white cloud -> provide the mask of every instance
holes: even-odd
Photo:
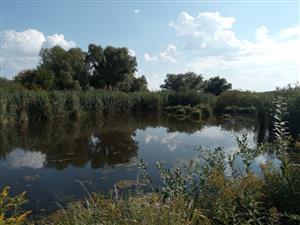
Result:
[[[294,26],[290,27],[286,29],[280,31],[280,34],[279,39],[290,38],[294,37],[298,37],[299,39],[300,35],[300,26]]]
[[[179,54],[175,45],[171,44],[169,44],[165,50],[159,53],[160,58],[167,61],[175,63],[176,61],[177,63],[177,59],[176,59],[179,55]]]
[[[132,49],[128,49],[128,52],[130,56],[135,57],[136,55],[135,51]]]
[[[53,47],[54,45],[58,45],[67,50],[68,49],[76,46],[76,42],[65,40],[64,35],[60,34],[56,34],[45,37],[43,33],[37,30],[33,29],[29,29],[22,31],[18,32],[14,30],[5,30],[3,33],[2,51],[1,62],[2,70],[2,74],[7,77],[11,77],[15,75],[22,70],[32,68],[38,64],[39,60],[39,52],[42,47]]]
[[[29,29],[21,32],[17,32],[13,30],[8,30],[4,31],[3,38],[3,42],[2,47],[3,51],[7,54],[17,54],[23,56],[36,56],[39,52],[42,46],[46,39],[42,33],[34,29]]]
[[[177,58],[181,55],[180,54],[178,51],[176,46],[172,44],[169,44],[164,50],[158,53],[151,55],[149,53],[145,53],[144,56],[145,61],[147,62],[161,60],[169,62],[176,63],[177,62]]]
[[[147,74],[146,77],[148,83],[148,87],[150,90],[155,91],[159,90],[159,87],[161,83],[162,83],[161,78],[158,74],[154,73],[155,74]]]
[[[140,13],[140,9],[134,9],[134,11],[133,12],[137,14],[138,13]]]
[[[190,15],[186,12],[182,12],[175,21],[171,21],[169,25],[174,28],[179,36],[186,38],[187,42],[185,45],[185,49],[192,49],[196,50],[200,48],[208,50],[203,53],[213,53],[210,51],[213,49],[218,49],[221,53],[225,51],[239,49],[242,44],[240,40],[236,38],[235,33],[231,29],[236,19],[232,17],[225,17],[221,16],[219,12],[208,12],[200,13],[194,17]],[[216,51],[212,52],[216,55]]]
[[[170,26],[174,28],[183,43],[183,47],[185,55],[188,61],[185,66],[185,70],[190,70],[212,76],[217,75],[225,76],[229,81],[233,83],[234,88],[257,90],[261,91],[274,89],[277,86],[283,86],[289,83],[295,83],[300,77],[299,63],[300,53],[300,26],[292,26],[282,30],[276,34],[270,34],[266,26],[262,26],[257,29],[255,35],[256,41],[242,40],[238,38],[232,28],[236,19],[232,17],[226,17],[222,16],[217,12],[208,12],[200,13],[195,17],[190,15],[186,12],[182,12],[175,21],[170,21]]]
[[[269,33],[266,27],[264,26],[259,27],[256,31],[256,37],[257,41],[264,42],[269,40],[268,33]]]
[[[52,47],[57,45],[67,50],[76,46],[76,43],[72,41],[69,41],[65,40],[65,38],[63,34],[56,34],[48,36],[47,35],[47,39],[45,43],[43,44],[47,47]]]
[[[155,61],[157,60],[157,55],[150,55],[150,54],[146,52],[145,54],[144,52],[144,58],[146,62]]]
[[[7,30],[3,32],[2,52],[1,61],[1,65],[2,75],[14,75],[21,70],[26,68],[30,68],[37,64],[39,60],[37,56],[46,39],[42,33],[34,29],[29,29],[21,32],[17,32],[13,30]]]

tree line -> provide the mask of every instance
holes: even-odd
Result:
[[[29,89],[62,90],[76,90],[99,89],[116,90],[125,92],[148,91],[146,76],[136,77],[137,67],[137,61],[135,56],[130,55],[128,49],[124,47],[120,48],[109,46],[103,48],[101,45],[89,44],[87,53],[79,48],[72,48],[67,51],[57,45],[51,48],[45,48],[41,49],[40,54],[41,61],[35,69],[30,69],[22,71],[15,77],[15,81],[20,83],[24,86]],[[163,84],[160,87],[164,90],[179,92],[206,92],[218,95],[225,91],[231,89],[231,84],[227,82],[225,78],[215,77],[205,80],[201,74],[197,74],[193,72],[173,74],[167,74]]]

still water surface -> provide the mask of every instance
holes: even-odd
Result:
[[[131,117],[121,118],[112,118],[83,120],[71,123],[62,121],[44,124],[31,124],[28,128],[6,127],[1,127],[0,132],[0,188],[7,185],[11,186],[13,194],[26,191],[29,202],[26,207],[36,214],[44,214],[52,211],[75,199],[82,197],[85,192],[83,186],[90,191],[106,193],[120,180],[135,180],[137,176],[137,166],[140,158],[147,162],[150,175],[154,178],[154,183],[159,183],[157,169],[155,165],[156,161],[160,161],[165,165],[170,166],[191,159],[196,153],[195,149],[200,145],[209,148],[221,146],[228,152],[236,148],[236,137],[246,133],[251,144],[255,145],[257,138],[256,128],[254,119],[248,118],[215,118],[200,122],[184,121],[153,115],[136,115]]]

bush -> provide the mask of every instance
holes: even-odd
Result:
[[[9,187],[4,187],[2,191],[0,193],[0,224],[3,225],[20,225],[24,224],[30,212],[22,212],[21,210],[21,206],[26,202],[25,195],[25,191],[21,194],[14,197],[10,197],[9,194]]]

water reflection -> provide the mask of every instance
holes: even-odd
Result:
[[[33,124],[25,130],[21,131],[13,127],[5,127],[5,129],[0,129],[0,157],[7,164],[13,165],[17,168],[24,166],[35,168],[39,168],[43,167],[63,170],[69,166],[80,167],[84,167],[89,162],[92,168],[99,168],[107,165],[111,165],[129,163],[131,159],[137,157],[139,148],[139,142],[143,142],[143,144],[156,145],[156,148],[165,148],[172,152],[186,148],[187,143],[189,146],[201,144],[210,148],[218,146],[212,144],[222,145],[226,148],[230,148],[235,145],[233,136],[245,132],[252,135],[254,128],[254,123],[250,120],[241,119],[243,126],[237,120],[215,118],[211,120],[199,122],[185,121],[180,121],[170,118],[163,118],[156,116],[141,116],[124,119],[101,119],[93,121],[83,121],[76,123],[68,123],[60,122],[48,124]]]
[[[38,169],[44,167],[44,166],[46,155],[38,151],[34,152],[30,152],[22,149],[20,148],[16,148],[11,152],[7,154],[5,161],[5,166],[16,169],[19,169],[23,167],[26,167],[34,169]]]
[[[0,188],[5,185],[11,185],[15,192],[28,191],[30,208],[36,213],[43,211],[51,211],[58,207],[56,202],[69,201],[73,198],[78,198],[84,193],[77,181],[80,180],[88,189],[105,192],[111,189],[115,183],[121,180],[135,180],[137,175],[137,166],[138,158],[142,158],[149,163],[150,175],[156,176],[157,172],[155,165],[156,161],[171,163],[192,158],[197,153],[193,150],[199,145],[209,148],[221,146],[228,152],[236,148],[235,136],[246,132],[253,145],[255,144],[255,121],[250,118],[213,118],[202,122],[184,121],[179,121],[173,118],[168,118],[155,115],[137,115],[126,118],[96,118],[70,123],[62,121],[45,124],[32,124],[27,128],[23,130],[10,126],[0,128]]]

